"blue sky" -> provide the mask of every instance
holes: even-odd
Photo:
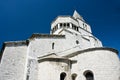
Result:
[[[29,38],[32,34],[33,33],[49,33],[50,29],[50,25],[53,20],[59,15],[72,15],[75,9],[76,10],[83,16],[83,17],[86,21],[86,22],[90,24],[94,35],[102,41],[104,46],[106,46],[114,48],[120,51],[120,8],[120,0],[0,0],[0,47],[2,46],[3,42],[8,41],[25,40]]]

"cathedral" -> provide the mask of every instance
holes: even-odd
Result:
[[[120,80],[120,61],[118,57],[118,51],[115,49],[107,47],[103,47],[102,42],[92,34],[92,31],[90,26],[77,11],[74,11],[73,16],[72,16],[67,15],[59,16],[51,23],[51,27],[50,34],[42,34],[36,33],[32,34],[30,38],[26,40],[20,41],[14,41],[4,42],[0,53],[1,54],[0,59],[0,80]]]

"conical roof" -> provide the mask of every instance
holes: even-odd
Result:
[[[73,16],[75,19],[80,19],[84,21],[84,20],[80,14],[75,10]]]

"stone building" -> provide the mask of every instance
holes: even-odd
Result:
[[[120,80],[120,62],[118,56],[118,51],[112,48],[104,47],[102,45],[101,41],[95,37],[92,33],[91,28],[89,24],[85,22],[85,20],[75,11],[73,15],[74,16],[58,16],[51,24],[51,29],[50,34],[40,34],[38,33],[34,34],[28,39],[24,41],[5,42],[1,51],[0,66],[0,80]]]

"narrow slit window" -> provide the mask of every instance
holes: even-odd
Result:
[[[71,27],[70,26],[69,22],[68,24],[67,22],[67,28]]]
[[[79,31],[79,29],[80,28],[76,27],[76,30]]]
[[[52,49],[54,49],[54,43],[52,43]]]

